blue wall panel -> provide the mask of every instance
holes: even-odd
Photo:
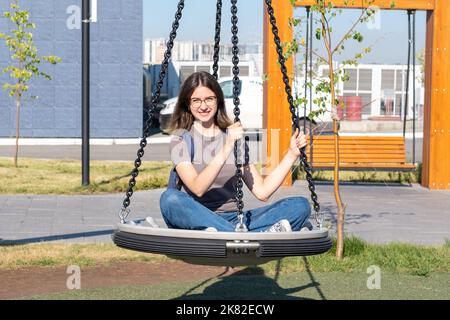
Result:
[[[140,137],[142,130],[142,19],[142,1],[116,0],[99,0],[98,16],[99,22],[91,25],[91,138],[119,138]],[[35,0],[20,2],[30,10],[31,19],[37,26],[33,34],[39,55],[58,55],[63,61],[55,66],[43,64],[40,69],[53,76],[51,81],[41,78],[32,79],[30,93],[24,98],[21,116],[22,137],[81,137],[81,35],[80,20],[81,0]],[[0,91],[0,137],[12,137],[15,133],[15,105],[13,100],[7,96],[6,91]],[[0,41],[0,69],[10,63],[9,53],[3,41]],[[8,33],[12,26],[6,18],[0,18],[0,32]],[[11,81],[7,74],[0,73],[0,83]],[[8,8],[10,0],[0,0],[0,9]],[[38,99],[31,99],[31,95],[36,95]]]

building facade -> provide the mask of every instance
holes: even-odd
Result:
[[[360,64],[356,66],[344,66],[335,61],[334,65],[346,72],[349,80],[345,82],[339,81],[336,88],[338,96],[348,97],[357,96],[361,97],[361,120],[401,120],[405,116],[405,112],[407,84],[407,65]],[[412,119],[414,113],[416,119],[422,120],[424,103],[424,85],[421,80],[423,77],[421,66],[416,66],[416,79],[414,79],[412,66],[410,70],[407,110],[406,113],[407,119]],[[323,81],[328,81],[327,78],[329,71],[328,66],[321,65],[313,69],[317,76],[312,84],[316,86]],[[298,70],[298,76],[294,84],[294,89],[300,96],[304,96],[304,71]],[[322,95],[313,93],[313,100]],[[413,95],[415,92],[415,106],[413,102]],[[318,106],[314,105],[314,108],[318,110]]]
[[[91,23],[91,138],[115,138],[139,137],[142,133],[143,82],[142,80],[142,46],[143,28],[142,1],[116,0],[98,1],[98,23]],[[21,114],[21,137],[81,137],[81,0],[34,0],[32,1],[20,1],[21,7],[29,9],[30,19],[37,27],[33,32],[39,55],[56,55],[63,61],[55,66],[43,64],[41,68],[53,77],[51,81],[38,77],[32,80],[30,91],[24,99]],[[13,137],[15,133],[15,104],[5,91],[0,91],[0,137]],[[0,41],[0,70],[10,64],[10,54],[3,41]],[[7,33],[12,29],[12,24],[6,18],[0,18],[0,32]],[[10,0],[0,0],[0,11],[6,10],[9,6]],[[7,74],[0,73],[0,84],[12,81]],[[36,95],[39,99],[30,99]]]
[[[214,50],[214,43],[199,43],[191,41],[175,41],[171,56],[173,62],[210,62],[213,60]],[[164,54],[166,50],[166,39],[146,39],[144,43],[144,64],[149,65],[161,64],[164,58]],[[239,57],[241,62],[252,62],[255,67],[255,73],[262,76],[263,70],[262,64],[263,58],[262,44],[239,44]],[[222,62],[231,62],[233,57],[231,44],[220,44],[219,59]]]

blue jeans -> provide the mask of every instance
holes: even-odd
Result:
[[[186,193],[175,189],[168,189],[161,195],[160,202],[160,206],[163,217],[166,223],[169,228],[195,230],[203,230],[209,227],[214,227],[219,231],[230,232],[234,232],[238,222],[237,213],[233,212],[217,213],[210,210],[195,200]],[[272,204],[244,212],[244,221],[249,231],[257,232],[269,229],[275,223],[283,219],[287,219],[290,223],[293,231],[299,231],[310,216],[311,209],[308,200],[303,197],[290,197],[278,201]]]

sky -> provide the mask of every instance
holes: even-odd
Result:
[[[366,25],[361,25],[359,30],[365,37],[363,46],[357,45],[352,41],[348,42],[346,49],[347,58],[367,46],[372,46],[374,50],[360,61],[366,63],[406,64],[407,58],[407,43],[408,28],[406,11],[397,11],[381,11],[379,18],[378,28],[370,28]],[[215,0],[186,0],[177,39],[181,40],[206,41],[213,41],[214,35],[215,14],[216,8]],[[167,38],[169,34],[177,7],[178,0],[166,0],[162,1],[150,0],[144,0],[144,38]],[[262,42],[263,14],[263,0],[238,0],[239,38],[240,43],[251,43]],[[334,33],[337,42],[359,14],[360,10],[344,10],[343,14],[334,21]],[[420,52],[425,43],[425,32],[426,12],[417,11],[416,16],[416,51]],[[223,0],[223,10],[222,41],[230,42],[231,34],[231,25],[230,0]],[[305,8],[297,8],[294,13],[295,17],[305,16]],[[316,42],[315,47],[320,50],[320,44]],[[302,30],[298,30],[299,35],[305,29],[303,25]]]

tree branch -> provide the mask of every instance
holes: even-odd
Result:
[[[339,42],[338,44],[332,51],[333,54],[337,51],[340,46],[344,43],[346,39],[354,30],[358,25],[359,24],[361,19],[363,18],[366,13],[368,9],[363,9],[361,14],[359,18],[357,19],[353,25]]]

